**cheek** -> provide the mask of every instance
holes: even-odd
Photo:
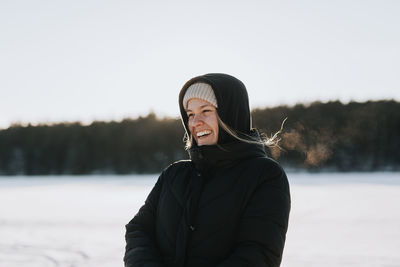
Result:
[[[218,125],[216,125],[214,131],[216,135],[216,138],[218,138],[218,134],[219,130]]]
[[[188,128],[191,135],[193,135],[193,126],[191,122],[189,120],[188,124]]]
[[[209,121],[209,125],[216,134],[218,134],[219,126],[218,127],[218,122],[216,117],[212,118]]]
[[[187,124],[190,131],[192,131],[193,125],[192,121],[190,120],[189,119]]]

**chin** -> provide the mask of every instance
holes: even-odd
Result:
[[[202,141],[204,142],[197,142],[198,146],[213,145],[217,144],[215,143],[217,142],[206,141]]]
[[[209,136],[209,138],[201,140],[198,140],[196,137],[195,140],[197,144],[197,146],[214,145],[218,144],[217,143],[217,140],[215,140],[214,136]]]

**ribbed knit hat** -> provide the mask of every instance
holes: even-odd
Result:
[[[216,107],[218,107],[216,98],[214,92],[212,88],[209,84],[205,83],[195,83],[191,85],[190,85],[186,91],[183,100],[183,106],[186,110],[187,109],[187,105],[189,100],[193,98],[198,98],[206,101],[210,103]]]

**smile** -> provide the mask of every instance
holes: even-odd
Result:
[[[207,130],[203,130],[205,131],[201,131],[196,133],[197,137],[200,137],[198,138],[207,136],[212,133],[210,132],[212,131]]]

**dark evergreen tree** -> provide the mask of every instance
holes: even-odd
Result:
[[[26,126],[14,125],[4,130],[0,130],[0,174],[11,175],[21,174],[30,175],[46,174],[137,173],[157,173],[173,161],[188,158],[183,148],[183,128],[179,119],[157,118],[153,113],[147,116],[134,119],[126,119],[120,122],[104,122],[96,121],[87,126],[76,123],[62,123],[51,125]],[[359,171],[400,170],[400,103],[393,101],[371,101],[363,103],[352,102],[345,104],[335,101],[326,103],[316,102],[309,105],[281,106],[273,108],[257,109],[253,111],[253,125],[269,136],[278,131],[284,119],[288,118],[281,134],[280,148],[270,148],[270,154],[288,168],[305,168],[311,170]]]

